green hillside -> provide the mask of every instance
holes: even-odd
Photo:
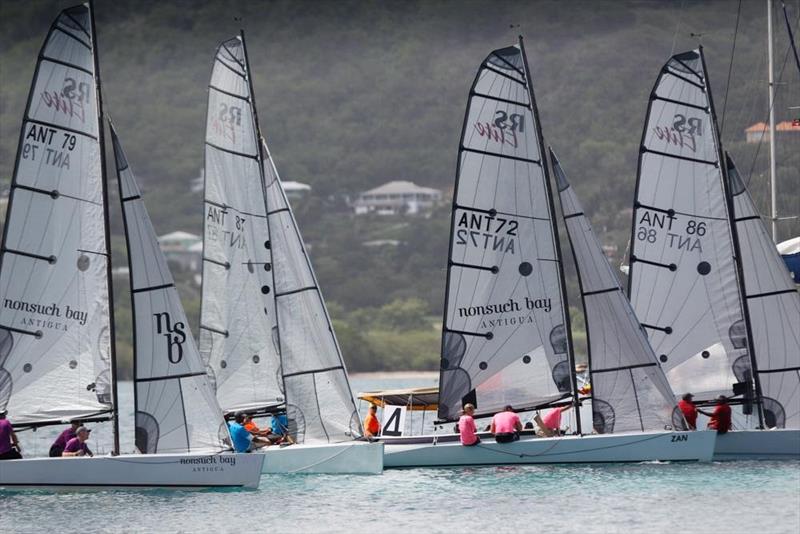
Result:
[[[767,118],[764,3],[743,2],[734,60],[730,65],[737,6],[736,1],[316,1],[199,1],[99,0],[96,13],[104,103],[119,132],[159,235],[178,229],[202,234],[201,194],[188,189],[202,167],[207,85],[216,44],[245,28],[262,128],[283,179],[309,183],[314,191],[294,206],[351,370],[437,369],[450,210],[445,205],[427,217],[355,216],[346,203],[359,192],[398,179],[452,192],[456,153],[468,91],[478,65],[491,50],[513,43],[519,31],[525,35],[546,142],[555,148],[601,239],[617,248],[617,263],[622,260],[628,240],[639,144],[648,96],[660,68],[671,53],[695,47],[701,33],[719,116],[724,109],[724,142],[746,177],[756,202],[765,214],[768,203],[766,145],[745,143],[744,128]],[[72,2],[1,0],[0,5],[0,189],[5,189],[12,175],[20,123],[38,50],[53,17]],[[779,210],[782,215],[800,214],[800,139],[782,139],[778,146]],[[800,85],[797,72],[786,53],[788,41],[782,19],[776,19],[776,64],[782,79],[775,108],[778,121],[800,116]],[[121,354],[129,366],[130,315],[125,282],[116,286]],[[188,312],[197,325],[199,294],[188,273],[176,272]],[[113,203],[114,265],[125,265],[121,217],[117,203]],[[581,325],[576,279],[571,268],[568,284],[577,325]],[[800,220],[781,221],[780,239],[800,234]],[[399,246],[365,247],[362,242],[381,239],[399,240]],[[586,346],[583,333],[575,332],[579,352]],[[794,18],[800,5],[789,1]]]

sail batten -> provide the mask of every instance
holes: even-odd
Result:
[[[676,413],[673,393],[642,328],[607,259],[587,217],[557,158],[551,149],[551,161],[558,186],[564,220],[578,271],[586,325],[592,393],[593,429],[599,433],[634,431],[659,431],[673,426],[673,413],[680,424],[683,419]]]
[[[216,386],[217,397],[225,412],[269,410],[284,403],[283,382],[281,378],[271,243],[262,179],[261,160],[253,100],[248,79],[243,41],[237,37],[221,43],[217,50],[209,86],[205,150],[204,236],[200,347],[209,375]]]
[[[469,93],[459,149],[451,222],[440,377],[439,420],[455,420],[465,399],[470,399],[483,412],[502,409],[505,404],[520,406],[541,405],[571,395],[572,372],[566,311],[560,281],[560,262],[542,153],[539,125],[525,73],[524,56],[521,45],[495,50],[482,62]]]
[[[99,121],[101,115],[91,12],[86,4],[63,10],[53,22],[39,54],[23,116],[0,257],[0,410],[7,409],[17,425],[32,426],[60,423],[68,419],[110,417],[113,409],[113,380],[111,335],[113,331],[110,285],[110,259],[108,253],[107,206]],[[88,42],[71,34],[75,30],[87,36]]]

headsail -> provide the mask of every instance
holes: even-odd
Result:
[[[529,86],[522,44],[493,51],[482,63],[471,88],[461,139],[452,213],[440,378],[439,419],[456,419],[465,396],[477,402],[479,412],[495,411],[510,403],[516,407],[534,406],[570,395],[572,375],[568,327],[561,277],[561,266],[552,217],[552,205],[532,90]]]
[[[734,383],[748,382],[752,374],[747,348],[748,335],[739,288],[734,244],[719,149],[719,143],[704,61],[701,49],[674,55],[662,69],[651,95],[641,143],[631,242],[629,294],[634,310],[649,334],[650,341],[675,392],[701,394],[706,397],[717,394],[732,395]]]
[[[747,300],[756,362],[756,375],[760,384],[764,423],[768,428],[777,427],[800,428],[800,297],[785,263],[776,248],[731,158],[727,156],[728,175],[742,263],[744,295]]]
[[[557,158],[551,149],[550,155],[559,192],[564,220],[577,266],[586,322],[592,391],[593,427],[597,433],[662,430],[671,426],[675,405],[674,395],[643,330],[609,263]]]
[[[279,320],[281,357],[290,429],[298,442],[337,442],[346,441],[363,434],[341,352],[321,293],[300,233],[274,164],[265,142],[263,146],[266,193],[274,263],[275,293]]]
[[[137,449],[142,453],[212,453],[229,449],[230,436],[187,321],[179,296],[133,174],[112,125],[112,135],[128,250],[131,302],[134,321],[134,363],[135,437]]]
[[[260,155],[242,39],[238,37],[223,42],[217,49],[209,88],[205,151],[205,192],[202,308],[199,347],[216,388],[217,397],[225,412],[243,410],[255,411],[283,404],[272,270],[272,255],[260,165]]]
[[[7,408],[16,425],[57,423],[74,418],[107,417],[112,408],[111,343],[110,269],[107,204],[101,150],[100,111],[92,18],[87,4],[63,10],[51,27],[40,52],[23,119],[0,260],[0,409]]]

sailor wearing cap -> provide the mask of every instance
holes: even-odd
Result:
[[[84,426],[80,426],[75,430],[76,436],[68,441],[63,453],[62,452],[62,457],[89,456],[93,456],[93,454],[86,443],[89,437],[91,430]]]

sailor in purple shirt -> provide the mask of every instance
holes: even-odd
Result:
[[[6,418],[6,410],[0,410],[0,460],[19,459],[21,458],[19,442],[11,424]]]
[[[80,421],[72,421],[71,426],[62,432],[51,446],[49,452],[49,457],[60,457],[65,449],[67,444],[71,439],[76,437],[76,431],[81,425]]]
[[[76,437],[69,440],[66,445],[61,457],[85,456],[83,455],[93,456],[93,454],[86,444],[89,436],[90,430],[83,426],[81,426],[76,429]]]

